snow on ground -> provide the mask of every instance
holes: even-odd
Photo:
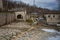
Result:
[[[56,31],[58,30],[50,29],[42,29],[43,31],[54,34],[56,35],[49,37],[48,36],[47,40],[60,40],[60,32]],[[56,33],[57,34],[55,34],[55,33]]]
[[[57,30],[51,29],[41,29],[46,32],[50,32],[54,33],[58,31]]]
[[[48,40],[60,40],[60,36],[56,36],[54,37],[49,37]]]

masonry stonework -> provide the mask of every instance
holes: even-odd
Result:
[[[3,9],[3,4],[2,0],[0,0],[0,8]]]
[[[15,13],[0,13],[0,26],[3,25],[10,23],[14,21],[15,21]]]
[[[45,16],[48,24],[56,24],[60,22],[60,14],[46,14]]]
[[[26,14],[27,16],[26,11],[22,11],[20,12],[15,12],[16,18],[16,20],[22,20],[26,21],[26,16],[27,18]],[[22,19],[21,17],[19,18],[18,19],[18,15],[22,16]]]

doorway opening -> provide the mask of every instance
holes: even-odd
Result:
[[[23,17],[20,13],[18,16],[17,14],[17,19],[23,19]]]

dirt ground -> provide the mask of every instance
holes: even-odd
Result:
[[[38,27],[37,25],[29,25],[28,23],[25,22],[15,22],[11,24],[8,24],[8,25],[3,26],[0,28],[0,40],[60,40],[60,32],[59,32],[57,30],[55,31],[55,29],[52,28],[50,28],[46,26],[40,25]],[[42,29],[48,29],[48,30],[42,30]],[[49,30],[49,29],[53,29],[53,30]],[[53,30],[54,30],[54,31]],[[52,31],[53,31],[53,32]]]

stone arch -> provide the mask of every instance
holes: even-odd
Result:
[[[18,16],[17,14],[17,19],[23,19],[23,17],[20,13]]]
[[[16,18],[16,20],[21,20],[19,21],[24,20],[25,22],[26,18],[26,12],[25,11],[21,11],[19,12],[15,12]]]

